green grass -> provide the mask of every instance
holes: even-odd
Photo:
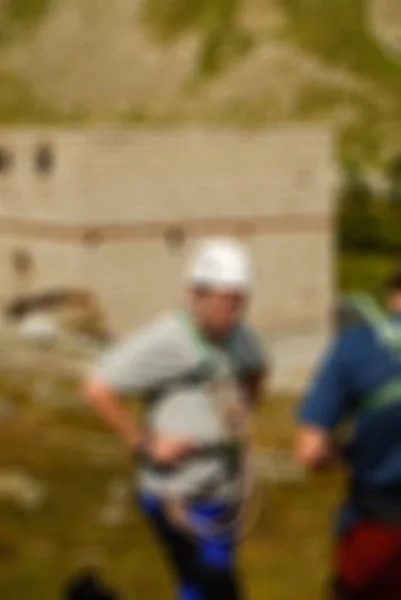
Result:
[[[78,417],[67,423],[57,414],[27,418],[27,412],[18,423],[1,428],[0,467],[16,465],[27,470],[48,486],[50,493],[48,505],[42,510],[31,514],[24,513],[11,504],[0,503],[0,524],[2,535],[0,546],[0,597],[9,600],[24,600],[29,592],[29,600],[52,600],[59,597],[60,585],[77,569],[82,550],[94,548],[99,550],[103,558],[103,572],[107,580],[123,592],[123,599],[149,597],[153,600],[173,599],[169,574],[157,547],[134,507],[124,526],[110,529],[97,524],[95,516],[111,481],[130,478],[130,459],[121,452],[104,464],[94,464],[82,448],[83,444],[98,433],[93,421]],[[266,487],[264,507],[258,526],[241,549],[241,565],[251,600],[275,600],[318,598],[328,569],[330,516],[338,494],[338,480],[334,478],[312,481],[308,483]],[[289,448],[292,436],[293,399],[283,398],[266,406],[257,421],[255,436],[260,444]],[[46,445],[44,441],[45,433],[52,430],[55,435]]]

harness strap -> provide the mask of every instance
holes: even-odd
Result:
[[[168,486],[166,486],[166,493],[163,502],[167,516],[175,525],[190,535],[194,535],[199,538],[209,539],[227,532],[233,532],[238,530],[238,526],[244,522],[244,515],[248,508],[248,501],[251,494],[248,488],[254,489],[254,474],[249,464],[249,450],[240,448],[244,440],[234,434],[234,439],[215,444],[207,444],[195,453],[194,458],[219,456],[225,459],[228,475],[238,470],[240,475],[242,492],[238,504],[227,522],[213,526],[207,520],[203,519],[198,523],[194,523],[190,511],[191,502],[196,502],[200,498],[181,498],[169,494]],[[181,311],[180,317],[204,366],[203,372],[196,373],[200,378],[199,383],[216,383],[221,385],[233,378],[234,374],[229,360],[222,350],[213,346],[207,339],[202,336],[188,313]],[[189,373],[182,383],[186,382],[191,383],[195,373]],[[220,398],[222,403],[217,402],[216,410],[223,410],[224,398]],[[219,392],[225,394],[222,388]]]
[[[395,323],[376,301],[372,297],[365,295],[357,295],[351,297],[351,302],[357,311],[361,313],[365,320],[371,327],[379,343],[386,348],[389,352],[396,353],[401,360],[401,323]]]
[[[351,297],[351,302],[359,313],[361,313],[367,323],[371,328],[374,333],[377,340],[382,347],[396,359],[401,361],[401,325],[394,322],[372,297],[364,295]],[[369,410],[379,409],[387,405],[401,403],[401,374],[387,381],[363,398],[358,410],[364,411]]]
[[[401,526],[401,514],[400,510],[401,490],[400,486],[378,490],[369,491],[355,479],[350,484],[350,492],[352,503],[365,518],[397,526]],[[386,351],[394,358],[401,361],[401,325],[397,323],[371,298],[367,296],[353,297],[354,307],[360,312],[374,333],[379,344]],[[385,382],[363,398],[357,409],[356,414],[381,409],[387,406],[401,404],[401,372]]]
[[[394,404],[401,404],[401,376],[399,376],[394,378],[382,385],[373,392],[366,396],[362,404],[362,409],[365,410],[379,409]]]

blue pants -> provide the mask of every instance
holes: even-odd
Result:
[[[225,532],[207,539],[201,539],[195,540],[168,520],[160,500],[153,497],[141,495],[139,499],[139,504],[151,527],[161,543],[177,578],[179,589],[177,596],[178,600],[241,600],[242,596],[240,592],[235,563],[235,553],[236,547],[234,532]],[[203,505],[193,506],[190,510],[193,519],[199,518],[215,523],[226,511],[228,507],[220,503],[211,503]]]

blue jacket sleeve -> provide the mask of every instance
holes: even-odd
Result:
[[[298,415],[298,421],[305,425],[312,425],[325,430],[333,430],[347,414],[352,400],[351,380],[350,375],[352,366],[351,362],[352,352],[352,337],[347,333],[339,337],[332,345],[325,357],[308,391],[299,408]]]

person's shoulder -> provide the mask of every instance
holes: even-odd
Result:
[[[167,311],[157,315],[148,322],[144,324],[131,334],[131,337],[138,339],[154,339],[160,341],[164,340],[170,341],[180,336],[181,326],[179,317],[176,311]]]
[[[125,349],[136,348],[139,346],[144,346],[158,344],[164,340],[169,340],[170,338],[177,328],[173,313],[164,313],[156,316],[144,323],[140,324],[136,327],[126,332],[117,340],[113,346],[114,348]]]
[[[167,333],[180,329],[180,317],[178,311],[171,310],[160,313],[153,318],[146,326],[148,330],[154,330]]]
[[[370,326],[366,324],[356,324],[336,333],[334,348],[335,346],[336,353],[344,357],[349,357],[353,361],[375,346],[376,342],[376,337],[374,332]]]
[[[263,342],[261,337],[254,326],[246,322],[240,322],[233,329],[231,338],[233,342],[244,342],[249,344],[255,347],[262,348],[263,346]]]
[[[250,323],[240,322],[233,330],[229,340],[229,346],[233,351],[246,358],[246,362],[253,363],[261,368],[268,362],[266,346],[263,339],[254,327]]]
[[[185,315],[178,310],[172,310],[158,315],[146,326],[138,336],[138,342],[141,346],[146,347],[148,353],[161,358],[163,356],[163,360],[173,361],[178,364],[181,363],[185,364],[189,361],[198,360],[198,352],[193,341],[193,334],[185,319]]]
[[[363,323],[361,324],[353,325],[341,330],[337,334],[337,339],[340,344],[357,344],[370,342],[374,341],[375,337],[372,327],[367,324]]]

